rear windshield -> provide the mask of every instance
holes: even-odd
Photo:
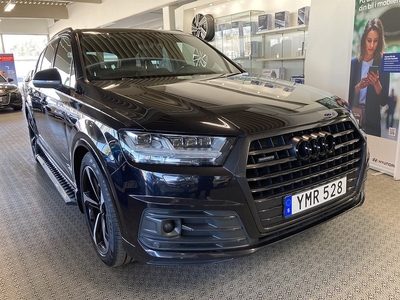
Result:
[[[122,32],[100,33],[96,32],[84,33],[81,39],[81,46],[87,75],[90,80],[102,80],[129,77],[164,76],[212,74],[228,74],[240,72],[237,68],[204,42],[193,36],[158,32]]]

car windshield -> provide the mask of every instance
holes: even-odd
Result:
[[[155,31],[139,31],[131,32],[85,32],[80,39],[83,57],[87,74],[89,80],[100,80],[154,76],[171,76],[238,73],[241,71],[204,42],[193,36],[181,34],[174,34]]]
[[[7,83],[7,81],[4,77],[0,75],[0,83]]]

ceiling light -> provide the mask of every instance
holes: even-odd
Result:
[[[16,4],[12,1],[10,0],[6,5],[4,9],[5,12],[9,12],[14,8]]]

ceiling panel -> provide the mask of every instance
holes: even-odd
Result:
[[[102,0],[48,0],[44,1],[30,0],[12,0],[16,5],[13,10],[5,13],[4,8],[9,1],[10,0],[0,0],[0,20],[15,20],[16,23],[21,19],[46,19],[55,21],[69,18],[68,6],[74,4],[83,3],[98,4],[99,9],[102,2]],[[163,14],[162,9],[158,9],[135,15],[106,24],[100,27],[110,27],[114,28],[118,27],[127,28],[144,28],[159,29],[163,27]],[[176,0],[175,7],[196,1],[194,0]]]
[[[103,0],[83,0],[61,1],[54,0],[54,1],[19,0],[12,1],[17,5],[9,12],[5,12],[4,9],[7,4],[10,0],[0,0],[0,18],[29,18],[62,19],[68,19],[68,14],[67,5],[74,3],[82,3],[101,4]]]

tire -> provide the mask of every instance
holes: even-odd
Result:
[[[14,106],[13,109],[14,111],[18,111],[22,110],[22,106]]]
[[[83,158],[80,170],[80,193],[83,210],[93,245],[100,259],[107,265],[111,267],[116,267],[133,261],[131,257],[127,255],[122,245],[122,239],[119,227],[115,213],[108,184],[95,160],[91,154],[87,153]]]
[[[192,35],[194,35],[206,41],[212,41],[214,37],[215,33],[214,24],[214,19],[212,15],[208,14],[204,15],[202,14],[199,14],[195,15],[192,21],[191,27]]]

